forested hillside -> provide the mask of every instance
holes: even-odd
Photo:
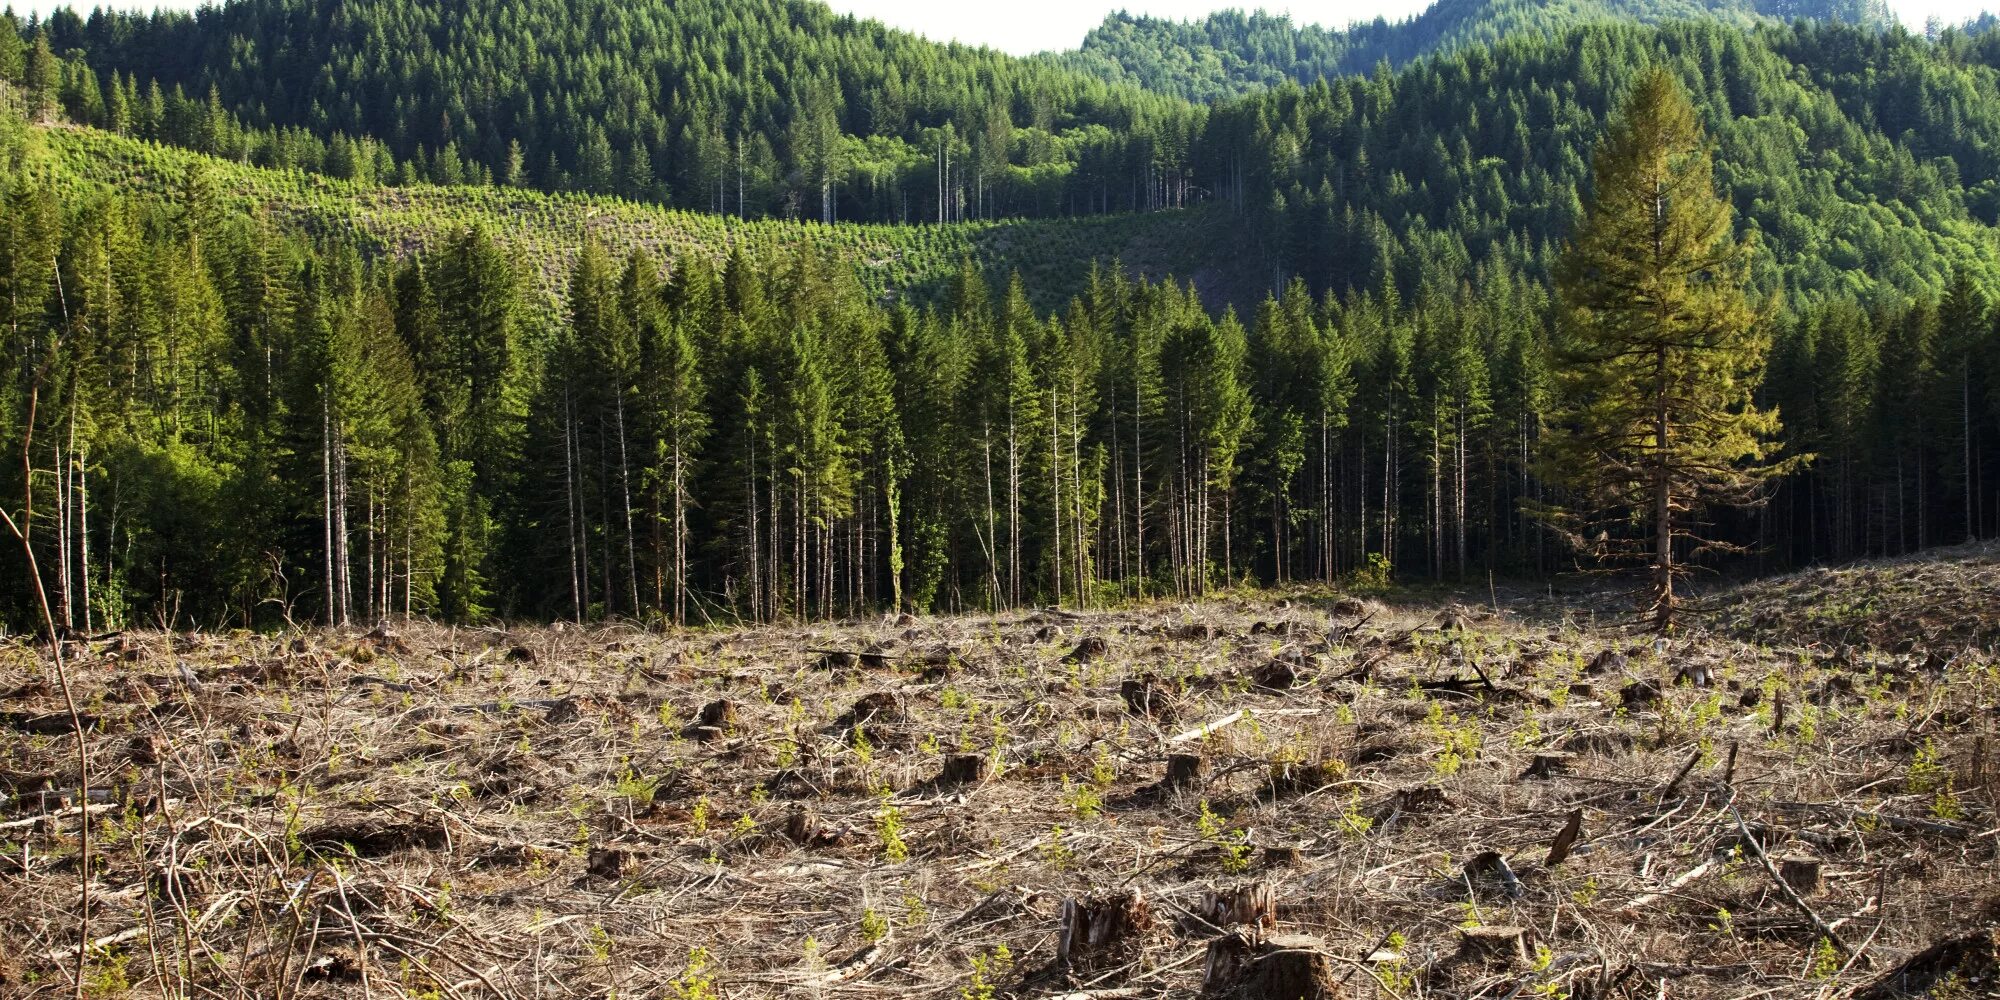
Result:
[[[1,141],[0,330],[7,330],[6,453],[25,453],[34,472],[27,524],[60,620],[78,629],[132,621],[360,620],[402,610],[472,621],[488,615],[761,618],[844,614],[874,607],[952,608],[1098,602],[1136,593],[1196,594],[1231,581],[1393,576],[1446,579],[1560,569],[1568,555],[1527,509],[1554,494],[1538,464],[1541,432],[1554,410],[1548,371],[1555,310],[1544,282],[1502,267],[1417,291],[1319,298],[1300,281],[1243,315],[1210,312],[1184,283],[1139,281],[1077,263],[1072,302],[964,270],[922,306],[884,301],[840,242],[752,242],[688,252],[573,223],[582,251],[532,256],[470,224],[493,219],[480,190],[363,190],[274,175],[266,189],[312,188],[312,212],[225,195],[215,177],[241,181],[260,172],[173,154],[152,161],[146,185],[82,183],[76,163],[131,141],[16,122]],[[1779,316],[1765,402],[1785,415],[1785,448],[1820,460],[1780,487],[1771,513],[1722,525],[1767,564],[1913,548],[2000,530],[2000,375],[1988,280],[1960,269],[1944,294],[1867,304],[1841,293]],[[366,222],[411,193],[432,218],[421,241],[385,242]],[[561,302],[537,306],[536,281],[563,283]],[[5,464],[0,491],[23,496],[18,464]],[[1,573],[17,617],[33,597]],[[589,214],[591,201],[552,201],[545,212]]]
[[[2000,37],[1950,32],[1936,43],[1898,30],[1806,23],[1741,30],[1712,19],[1658,26],[1600,21],[1551,36],[1527,31],[1385,73],[1279,87],[1207,108],[987,53],[960,53],[795,4],[772,11],[773,22],[736,20],[653,58],[705,82],[675,90],[625,61],[646,45],[585,50],[594,32],[623,39],[623,17],[693,18],[706,7],[627,5],[603,16],[511,0],[482,21],[451,5],[414,5],[421,18],[388,0],[292,10],[301,0],[248,0],[193,18],[57,17],[27,32],[25,55],[0,54],[0,64],[41,67],[30,92],[47,112],[235,160],[373,183],[509,181],[559,192],[609,191],[723,215],[889,220],[1085,214],[1221,203],[1234,213],[1228,254],[1206,263],[1235,277],[1204,284],[1211,305],[1253,306],[1257,294],[1301,277],[1313,291],[1377,290],[1391,280],[1404,295],[1492,267],[1540,278],[1588,190],[1587,157],[1627,79],[1654,61],[1672,66],[1695,98],[1742,228],[1759,236],[1759,286],[1802,301],[1850,293],[1871,304],[1938,290],[1952,265],[1991,273],[1993,221],[2000,216]],[[409,58],[371,61],[352,55],[391,28],[439,21],[395,49]],[[917,96],[901,80],[903,58],[949,65]],[[705,118],[701,94],[757,115]],[[895,170],[876,170],[866,150],[898,149]],[[547,40],[517,52],[501,42],[517,33]],[[1071,262],[1101,255],[1107,241],[1089,239]],[[542,70],[513,73],[510,51]],[[813,72],[776,74],[796,61]],[[807,85],[822,66],[827,86]]]
[[[1113,82],[1128,82],[1202,103],[1239,97],[1288,82],[1310,84],[1320,79],[1372,73],[1382,62],[1396,68],[1425,55],[1444,54],[1510,37],[1551,38],[1585,23],[1617,21],[1656,24],[1674,20],[1713,20],[1744,29],[1768,21],[1807,19],[1886,29],[1896,23],[1892,12],[1879,0],[1469,0],[1442,0],[1413,17],[1394,23],[1380,17],[1339,29],[1293,24],[1288,16],[1226,9],[1196,22],[1115,13],[1090,32],[1076,52],[1055,54],[1055,61]]]

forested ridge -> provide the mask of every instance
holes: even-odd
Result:
[[[1393,23],[1382,17],[1341,28],[1293,24],[1288,16],[1228,9],[1188,22],[1116,11],[1088,34],[1077,51],[1053,55],[1056,61],[1110,81],[1135,83],[1147,89],[1203,102],[1239,97],[1286,82],[1310,84],[1320,79],[1372,73],[1383,62],[1397,68],[1422,56],[1448,53],[1512,36],[1555,37],[1578,25],[1606,21],[1659,22],[1714,19],[1741,28],[1768,21],[1819,20],[1885,29],[1895,24],[1893,12],[1876,0],[1807,0],[1565,0],[1561,2],[1525,2],[1521,0],[1442,0],[1408,19]]]
[[[1855,26],[1593,23],[1551,38],[1523,34],[1363,77],[1281,86],[1208,108],[1098,83],[1074,92],[1191,124],[1172,160],[1148,159],[1143,196],[1097,208],[1193,207],[1024,223],[959,218],[1013,210],[1010,165],[946,195],[946,224],[887,226],[744,220],[652,208],[662,191],[598,195],[562,176],[553,195],[446,172],[425,142],[264,125],[271,107],[238,110],[219,77],[204,100],[97,69],[115,45],[58,52],[53,38],[140,22],[54,19],[0,52],[6,211],[0,223],[7,389],[0,495],[21,496],[41,575],[66,626],[364,620],[386,615],[779,619],[870,611],[1100,603],[1140,594],[1195,594],[1241,581],[1450,579],[1568,569],[1575,555],[1529,513],[1565,499],[1540,459],[1556,414],[1554,259],[1591,196],[1590,154],[1635,76],[1661,65],[1691,94],[1773,347],[1755,402],[1782,415],[1784,453],[1816,459],[1785,477],[1762,512],[1701,511],[1713,530],[1764,567],[1888,552],[2000,533],[2000,354],[1993,309],[2000,52],[1989,34],[1921,38]],[[825,215],[855,219],[824,172],[766,186],[772,198],[826,194]],[[27,618],[26,572],[6,575],[11,621]],[[648,158],[670,202],[685,157]],[[369,170],[341,166],[340,145],[372,151]],[[238,61],[245,82],[281,45]],[[773,96],[774,124],[801,106]]]
[[[1207,107],[989,53],[961,53],[800,4],[771,9],[768,26],[729,4],[728,29],[655,52],[668,77],[705,81],[670,90],[623,62],[647,46],[590,49],[591,31],[623,39],[620,17],[696,18],[703,5],[625,5],[601,16],[514,0],[482,22],[449,5],[401,7],[398,0],[316,7],[299,0],[248,0],[194,18],[64,14],[22,29],[24,53],[0,53],[0,63],[42,65],[44,108],[109,130],[250,163],[384,185],[499,181],[559,192],[601,192],[729,216],[927,222],[1225,206],[1247,248],[1211,257],[1210,305],[1253,309],[1258,296],[1300,276],[1314,292],[1374,290],[1392,279],[1405,296],[1492,265],[1542,277],[1588,191],[1587,155],[1629,77],[1656,60],[1673,65],[1693,95],[1742,228],[1759,234],[1759,286],[1802,298],[1853,293],[1870,302],[1938,292],[1951,265],[1991,270],[1993,221],[2000,218],[2000,36],[1948,31],[1936,41],[1878,27],[1809,22],[1741,28],[1713,19],[1655,25],[1598,20],[1550,34],[1523,32],[1388,71],[1278,87]],[[503,72],[514,36],[533,54],[537,73]],[[929,73],[921,95],[899,79],[933,62],[959,69]],[[867,150],[899,149],[895,170],[876,170]],[[753,60],[816,45],[818,59]],[[365,61],[352,53],[393,49],[406,58]],[[413,36],[374,46],[389,24]],[[771,65],[806,67],[777,79]]]

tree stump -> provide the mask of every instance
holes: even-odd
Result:
[[[1107,895],[1069,898],[1063,902],[1058,935],[1058,962],[1067,968],[1086,973],[1096,969],[1111,968],[1131,962],[1143,951],[1146,934],[1156,926],[1150,906],[1137,889]]]
[[[1108,654],[1108,643],[1100,636],[1088,636],[1081,640],[1063,660],[1067,663],[1085,663],[1100,659]]]
[[[1151,673],[1129,679],[1121,683],[1120,695],[1130,713],[1161,721],[1169,721],[1176,717],[1175,695],[1171,685]]]
[[[1275,927],[1275,895],[1269,883],[1252,882],[1225,889],[1217,889],[1206,891],[1195,909],[1195,914],[1215,927],[1226,928],[1241,925],[1268,929]]]
[[[974,784],[984,781],[988,772],[988,758],[981,754],[954,754],[944,758],[936,783],[939,787],[951,787],[969,784]]]
[[[1290,690],[1299,680],[1299,670],[1292,664],[1281,659],[1274,659],[1253,670],[1252,679],[1255,685],[1264,689],[1280,691]]]
[[[1253,932],[1237,930],[1211,941],[1204,970],[1204,992],[1214,995],[1240,997],[1249,1000],[1330,1000],[1343,994],[1322,940],[1306,935],[1278,935],[1260,939]]]
[[[1815,895],[1822,887],[1822,872],[1820,859],[1803,855],[1789,855],[1778,860],[1779,876],[1801,896]]]
[[[735,727],[739,720],[738,706],[728,699],[718,699],[705,704],[699,711],[697,725],[701,727],[724,731]]]
[[[1205,783],[1207,774],[1207,761],[1198,754],[1174,754],[1169,756],[1163,786],[1169,790],[1182,790],[1200,787]]]
[[[1532,949],[1533,933],[1530,929],[1518,926],[1483,926],[1461,929],[1461,942],[1456,956],[1459,961],[1480,964],[1526,965],[1532,961]]]
[[[1520,776],[1524,779],[1534,779],[1547,780],[1568,771],[1572,758],[1570,754],[1559,752],[1535,753],[1529,766]]]

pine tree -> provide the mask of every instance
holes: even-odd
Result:
[[[1732,235],[1732,207],[1715,193],[1711,156],[1686,96],[1668,70],[1656,67],[1642,76],[1596,155],[1594,195],[1557,271],[1562,325],[1558,398],[1563,408],[1547,440],[1549,469],[1571,487],[1571,503],[1555,519],[1576,546],[1601,559],[1642,559],[1651,563],[1641,611],[1650,625],[1665,632],[1677,623],[1679,606],[1673,583],[1685,570],[1677,555],[1733,546],[1696,532],[1694,513],[1708,504],[1758,504],[1766,485],[1804,460],[1775,458],[1779,414],[1752,405],[1770,346],[1763,310],[1746,288],[1749,245]]]

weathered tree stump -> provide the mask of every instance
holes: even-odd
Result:
[[[1282,659],[1274,659],[1254,669],[1252,679],[1256,686],[1266,689],[1280,691],[1290,690],[1299,680],[1299,672],[1296,666]]]
[[[1063,660],[1067,663],[1087,663],[1103,658],[1108,652],[1108,643],[1100,636],[1087,636],[1081,640]]]
[[[1183,790],[1200,787],[1205,784],[1207,773],[1207,761],[1198,754],[1173,754],[1168,757],[1166,771],[1162,784],[1167,790]]]
[[[1120,695],[1130,713],[1167,722],[1176,716],[1176,696],[1170,684],[1150,673],[1125,680],[1120,687]]]
[[[1206,892],[1195,908],[1195,914],[1212,925],[1221,928],[1244,925],[1269,929],[1276,926],[1275,895],[1270,885],[1263,882],[1252,882],[1224,889],[1213,889]]]
[[[1518,926],[1484,926],[1461,929],[1461,939],[1456,958],[1463,962],[1483,964],[1525,965],[1532,961],[1533,931],[1527,928]]]
[[[1355,617],[1364,614],[1366,610],[1366,605],[1361,599],[1350,597],[1343,597],[1334,603],[1331,610],[1334,615],[1345,617]]]
[[[949,755],[943,761],[936,783],[939,787],[952,787],[983,782],[988,774],[988,759],[985,755],[965,753]]]
[[[1279,935],[1261,938],[1248,930],[1237,930],[1211,941],[1204,971],[1204,991],[1212,995],[1262,1000],[1330,1000],[1343,994],[1322,940],[1307,935]]]
[[[1821,889],[1823,884],[1821,863],[1819,859],[1803,855],[1790,855],[1778,860],[1779,876],[1801,896],[1812,896]]]
[[[1628,709],[1637,709],[1651,706],[1659,701],[1662,693],[1658,685],[1650,681],[1633,681],[1620,690],[1621,705]]]
[[[1113,894],[1065,899],[1062,907],[1057,945],[1059,963],[1068,969],[1086,972],[1126,964],[1136,959],[1143,950],[1147,933],[1155,927],[1155,921],[1150,906],[1136,888]]]
[[[1524,779],[1534,779],[1547,780],[1567,772],[1570,766],[1572,758],[1571,754],[1560,752],[1535,753],[1529,766],[1520,776]]]

